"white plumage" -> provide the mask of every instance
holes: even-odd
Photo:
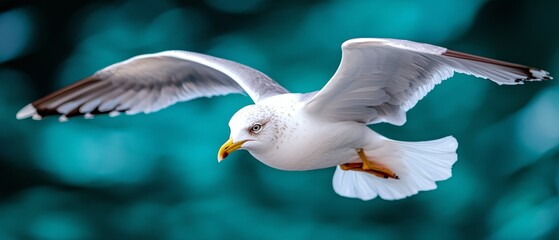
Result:
[[[183,51],[169,51],[153,54],[141,55],[105,68],[86,78],[27,105],[16,114],[17,119],[32,117],[37,120],[49,115],[60,115],[60,122],[79,114],[91,119],[96,114],[117,115],[122,112],[129,114],[154,112],[180,101],[186,101],[194,98],[245,92],[256,102],[238,111],[230,120],[231,138],[218,152],[219,161],[238,148],[248,150],[255,158],[272,167],[287,170],[307,170],[337,166],[333,181],[334,190],[340,195],[368,200],[379,196],[384,199],[400,199],[427,190],[436,188],[436,182],[451,177],[451,167],[457,159],[456,151],[458,144],[452,136],[426,142],[405,142],[390,140],[371,130],[366,125],[381,122],[402,125],[406,120],[406,113],[437,84],[458,72],[492,80],[499,84],[521,84],[525,81],[551,79],[548,72],[542,70],[453,51],[437,46],[403,40],[364,38],[348,40],[342,46],[343,55],[339,68],[327,84],[319,91],[304,94],[290,93],[263,73],[238,63],[202,54]]]

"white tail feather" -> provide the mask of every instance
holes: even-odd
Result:
[[[400,179],[384,179],[368,173],[349,170],[345,171],[338,166],[334,175],[333,181],[333,185],[335,192],[342,196],[353,198],[358,198],[364,200],[369,200],[378,196],[383,199],[388,200],[394,200],[401,199],[416,194],[420,191],[432,190],[437,187],[435,182],[447,179],[451,177],[451,168],[457,159],[456,151],[458,144],[454,137],[450,136],[436,140],[419,142],[405,142],[390,140],[387,139],[380,148],[372,149],[365,149],[365,153],[370,159],[387,167],[396,173]]]

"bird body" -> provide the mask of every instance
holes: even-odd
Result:
[[[454,51],[428,44],[396,39],[361,38],[348,40],[342,44],[342,60],[335,74],[321,90],[308,93],[291,93],[263,73],[242,64],[198,53],[182,51],[171,51],[142,55],[109,66],[84,79],[28,104],[15,115],[19,119],[31,117],[36,120],[51,115],[59,115],[60,122],[79,115],[89,118],[96,114],[115,116],[121,113],[132,114],[154,112],[180,101],[187,101],[195,98],[246,92],[256,102],[237,111],[230,120],[230,139],[218,150],[218,161],[222,160],[235,150],[244,149],[264,164],[282,170],[307,170],[336,167],[332,183],[335,192],[343,196],[367,200],[378,197],[389,200],[401,199],[423,191],[436,189],[436,182],[450,178],[452,165],[456,162],[458,142],[450,136],[431,141],[413,142],[396,141],[385,137],[370,129],[367,125],[382,122],[398,125],[406,123],[406,112],[438,84],[457,72],[491,80],[497,84],[516,85],[526,82],[551,79],[548,72],[543,70]]]
[[[436,187],[434,182],[450,178],[452,165],[456,160],[457,141],[451,136],[439,140],[423,142],[402,142],[389,139],[375,132],[364,123],[353,121],[338,121],[320,117],[306,111],[305,95],[288,93],[271,97],[260,103],[246,106],[235,113],[229,122],[232,142],[244,141],[243,148],[261,162],[271,167],[282,170],[301,171],[333,167],[348,163],[361,163],[358,152],[361,148],[369,159],[389,168],[398,173],[400,179],[396,180],[379,178],[366,172],[344,171],[337,167],[333,183],[336,192],[344,196],[353,197],[357,196],[366,201],[379,195],[385,199],[398,199],[415,194],[421,190],[430,190]],[[253,124],[262,124],[266,126],[255,136],[248,131]],[[378,186],[377,189],[362,188],[362,186]]]

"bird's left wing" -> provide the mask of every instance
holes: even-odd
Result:
[[[166,51],[160,53],[141,55],[107,67],[86,78],[33,102],[21,109],[15,116],[19,119],[31,117],[38,119],[50,115],[60,115],[60,121],[72,116],[81,115],[90,116],[107,113],[113,115],[123,112],[130,114],[154,112],[180,101],[185,101],[200,97],[205,97],[246,92],[256,102],[277,94],[288,93],[285,89],[264,74],[247,66],[227,60],[202,54],[184,51]]]
[[[464,73],[491,80],[499,84],[521,84],[525,81],[551,79],[548,72],[520,65],[481,57],[463,53],[432,45],[403,40],[366,38],[348,40],[342,46],[342,60],[335,74],[321,90],[312,94],[305,106],[306,110],[322,116],[341,121],[347,120],[368,123],[386,122],[397,125],[402,125],[406,122],[405,112],[410,109],[438,83],[452,76],[454,72]]]

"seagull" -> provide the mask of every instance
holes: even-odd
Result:
[[[220,162],[235,150],[246,149],[252,156],[268,166],[282,170],[299,171],[335,167],[332,184],[335,192],[341,196],[369,200],[378,197],[387,200],[396,200],[437,188],[436,182],[451,178],[451,169],[457,158],[457,140],[451,136],[429,141],[408,142],[389,139],[370,129],[368,125],[383,122],[399,126],[406,122],[406,112],[437,85],[457,72],[491,80],[497,84],[511,85],[522,84],[526,81],[552,80],[548,72],[543,70],[468,54],[433,45],[398,39],[358,38],[345,41],[342,45],[342,59],[337,71],[321,90],[307,93],[291,93],[268,76],[250,67],[228,60],[189,51],[168,51],[137,56],[101,69],[94,74],[35,101],[22,108],[16,115],[17,119],[31,118],[37,120],[56,114],[61,122],[80,115],[89,118],[103,113],[113,117],[122,113],[131,114],[155,112],[180,101],[236,93],[247,93],[255,103],[239,109],[229,121],[230,137],[219,149],[217,158]]]

